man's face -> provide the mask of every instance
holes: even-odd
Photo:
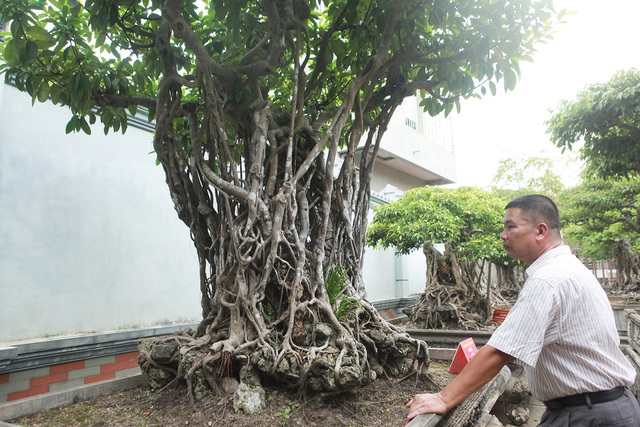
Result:
[[[506,210],[503,222],[504,226],[504,231],[499,235],[503,242],[503,246],[509,256],[522,261],[529,265],[536,259],[536,237],[538,234],[535,224],[526,216],[522,215],[520,208],[511,208]]]

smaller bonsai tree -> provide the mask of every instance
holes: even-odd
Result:
[[[491,306],[489,286],[490,269],[485,268],[493,262],[507,262],[499,237],[502,228],[503,202],[490,193],[473,187],[450,189],[428,186],[408,191],[396,202],[375,208],[373,222],[367,231],[367,241],[369,245],[383,248],[394,247],[397,254],[406,254],[421,248],[426,258],[426,281],[425,290],[416,306],[411,307],[405,311],[418,326],[427,328],[474,329],[487,321]],[[442,252],[437,249],[440,243],[445,248]]]

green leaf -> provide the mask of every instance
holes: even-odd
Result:
[[[106,31],[102,31],[98,33],[95,43],[95,46],[98,47],[103,46],[107,35]]]
[[[16,19],[14,19],[11,23],[10,28],[12,36],[12,38],[16,40],[20,40],[23,39],[24,32],[23,32],[20,20]]]
[[[55,104],[57,104],[59,103],[61,99],[62,91],[58,88],[50,88],[50,97],[51,101]]]
[[[445,104],[445,109],[444,111],[445,117],[448,117],[452,110],[453,110],[454,104],[452,103],[449,103]]]
[[[36,43],[30,40],[29,39],[26,43],[24,51],[23,50],[24,58],[21,51],[21,58],[25,64],[30,64],[34,62],[37,58],[38,51],[38,47]]]
[[[9,64],[18,64],[19,62],[18,49],[17,45],[18,43],[17,39],[11,38],[7,43],[4,50],[3,55],[3,59]]]
[[[504,70],[504,83],[505,91],[513,90],[515,88],[517,81],[517,77],[515,72],[510,68],[508,68]]]
[[[89,124],[86,120],[85,117],[81,117],[80,120],[80,124],[81,128],[87,135],[91,135],[91,129]]]
[[[76,127],[76,121],[77,119],[75,115],[74,115],[69,121],[66,126],[65,130],[66,134],[69,134],[75,131]]]
[[[38,88],[37,97],[38,101],[42,103],[46,102],[49,98],[50,91],[50,87],[46,81],[43,81]]]
[[[46,49],[55,45],[57,41],[51,35],[48,31],[41,27],[37,26],[32,26],[25,30],[26,34],[35,42],[36,46],[40,49]]]

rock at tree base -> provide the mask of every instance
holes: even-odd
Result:
[[[260,386],[249,386],[244,383],[240,383],[233,397],[233,406],[236,411],[242,411],[249,414],[254,414],[260,412],[264,403],[265,397],[265,390]]]

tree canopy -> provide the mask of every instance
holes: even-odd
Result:
[[[558,147],[571,150],[575,145],[580,146],[581,157],[586,161],[587,169],[593,174],[603,177],[622,177],[637,174],[640,170],[640,71],[633,69],[617,72],[608,82],[594,84],[579,92],[573,101],[562,100],[547,123],[552,142]]]
[[[559,174],[557,173],[555,164],[553,160],[547,157],[531,157],[529,158],[511,158],[501,159],[497,170],[492,181],[491,190],[498,195],[505,203],[521,195],[535,193],[544,194],[556,200],[564,189],[564,185]]]
[[[496,81],[502,81],[505,91],[515,88],[520,60],[529,60],[536,41],[550,36],[551,1],[517,2],[440,1],[430,4],[419,1],[331,1],[321,6],[318,2],[297,0],[208,2],[182,1],[45,0],[7,0],[0,9],[0,22],[10,22],[10,34],[3,48],[3,70],[9,79],[36,99],[69,105],[74,113],[68,129],[90,131],[85,119],[94,122],[98,116],[107,129],[126,130],[127,119],[122,107],[144,106],[153,112],[166,89],[159,84],[162,77],[170,75],[182,92],[183,103],[198,100],[204,74],[210,75],[228,110],[245,111],[256,97],[269,98],[275,109],[290,110],[289,100],[299,97],[298,109],[310,109],[309,124],[325,123],[346,98],[353,97],[353,86],[363,91],[360,102],[366,103],[363,113],[390,106],[389,96],[424,92],[424,108],[433,115],[459,107],[459,97],[471,96],[476,90],[496,92]]]
[[[397,253],[406,254],[422,248],[426,244],[451,244],[460,258],[479,259],[497,259],[503,251],[499,237],[502,230],[502,220],[504,203],[490,193],[473,187],[447,188],[426,186],[407,191],[398,201],[378,206],[374,209],[373,220],[367,231],[367,242],[374,247],[394,247]]]
[[[606,179],[585,177],[583,183],[566,191],[563,196],[561,204],[563,237],[568,243],[572,244],[579,255],[597,260],[612,259],[616,260],[618,286],[629,285],[637,287],[640,277],[640,266],[638,256],[640,252],[640,207],[639,203],[640,191],[640,179],[636,177],[628,179]]]
[[[155,350],[144,352],[143,367],[149,375],[161,368],[167,373],[157,377],[169,383],[185,379],[194,395],[217,389],[219,378],[241,377],[246,384],[259,383],[259,376],[275,378],[283,384],[331,393],[368,383],[381,374],[399,375],[428,364],[427,347],[386,322],[364,297],[361,269],[370,196],[370,181],[380,141],[394,112],[405,97],[419,93],[429,114],[450,113],[464,98],[497,91],[497,83],[510,91],[516,84],[520,61],[529,59],[537,42],[549,38],[556,15],[550,0],[529,1],[489,0],[336,0],[191,1],[167,0],[5,0],[0,3],[0,21],[10,22],[2,47],[2,70],[8,80],[37,100],[70,106],[71,117],[66,130],[91,132],[91,125],[100,121],[106,131],[126,131],[129,114],[144,106],[155,125],[153,146],[179,217],[189,229],[200,263],[203,321],[192,335],[169,338],[157,344],[175,350],[170,357],[154,358]],[[339,284],[337,295],[359,299],[352,316],[337,316],[325,285],[329,281]],[[344,163],[334,175],[339,148],[343,148]]]

